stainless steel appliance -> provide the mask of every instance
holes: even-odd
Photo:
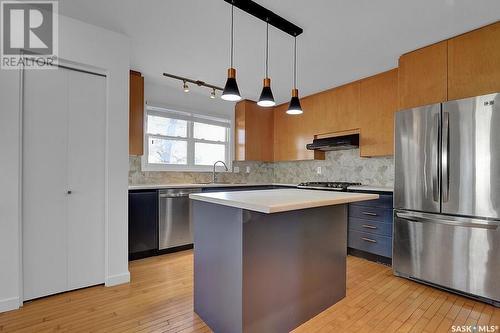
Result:
[[[167,189],[159,191],[159,250],[185,245],[192,244],[193,242],[193,238],[189,212],[189,194],[201,192],[201,188],[194,188],[190,189]]]
[[[500,306],[500,94],[497,93],[401,111],[396,114],[395,153],[395,171],[393,269],[395,274],[441,287]]]
[[[360,183],[344,182],[304,182],[297,185],[297,188],[308,189],[330,190],[339,191],[347,191],[349,186],[352,186],[361,185]]]

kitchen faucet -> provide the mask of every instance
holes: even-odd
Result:
[[[212,183],[217,183],[216,166],[218,163],[222,163],[226,171],[228,171],[228,168],[225,162],[219,160],[214,163],[213,168]]]

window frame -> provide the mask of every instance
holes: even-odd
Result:
[[[195,143],[204,143],[225,145],[225,163],[230,171],[232,167],[231,145],[232,139],[231,135],[233,127],[231,119],[227,118],[208,116],[191,112],[181,111],[170,108],[154,106],[146,104],[144,115],[144,153],[141,160],[142,171],[166,171],[189,172],[210,172],[214,170],[212,165],[195,165]],[[187,141],[187,164],[169,164],[149,163],[148,159],[149,153],[149,141],[151,137],[170,140]],[[170,136],[148,133],[148,115],[156,115],[162,117],[183,120],[187,120],[187,137],[175,136]],[[226,141],[216,141],[194,138],[194,122],[219,126],[226,128]],[[219,172],[226,172],[223,166],[218,165],[216,169]]]

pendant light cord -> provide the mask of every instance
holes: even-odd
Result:
[[[233,39],[234,21],[234,17],[233,19],[234,13],[233,15],[234,9],[234,5],[231,5],[231,26],[230,43],[231,47],[230,56],[230,67],[233,68],[233,48],[234,50],[233,43]]]
[[[266,23],[266,64],[265,73],[265,77],[268,78],[268,70],[269,48],[269,24],[267,20]]]
[[[296,89],[296,85],[297,79],[296,80],[297,72],[297,38],[295,35],[294,40],[294,79],[294,89]]]

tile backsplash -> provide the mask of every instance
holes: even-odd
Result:
[[[274,163],[274,182],[281,183],[298,183],[304,181],[340,181],[359,182],[365,185],[385,186],[392,187],[394,183],[394,168],[393,157],[381,157],[363,158],[359,156],[359,149],[352,150],[332,151],[326,153],[325,160],[300,161],[290,162],[278,162]],[[316,173],[319,166],[321,169],[321,174]]]
[[[294,184],[306,181],[345,181],[358,182],[368,185],[385,186],[392,187],[394,183],[394,165],[392,157],[360,158],[358,149],[327,152],[325,160],[265,163],[261,162],[234,162],[233,166],[239,167],[239,173],[220,173],[220,180],[225,182],[256,183],[289,183]],[[159,172],[141,171],[141,158],[137,156],[130,156],[129,185],[152,184],[183,183],[201,183],[211,181],[212,172]],[[250,167],[250,172],[246,173],[246,166]],[[319,166],[321,170],[321,174],[316,173]]]
[[[129,185],[156,184],[183,183],[205,183],[212,181],[212,172],[187,172],[141,171],[141,156],[129,156]],[[259,162],[233,162],[233,166],[239,167],[240,172],[237,173],[225,172],[218,173],[219,180],[223,182],[240,183],[273,183],[273,175],[272,164]],[[246,166],[250,167],[250,172],[246,173]]]

